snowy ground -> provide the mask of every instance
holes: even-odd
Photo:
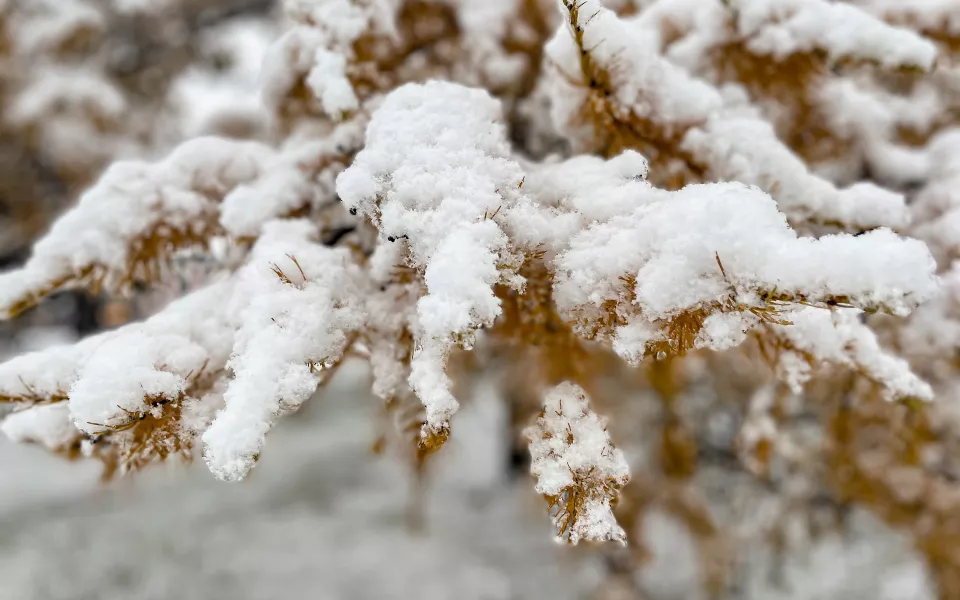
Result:
[[[575,556],[553,543],[543,509],[527,486],[504,485],[491,467],[492,455],[452,456],[442,468],[426,511],[426,532],[410,532],[406,519],[407,484],[401,466],[371,457],[374,401],[334,388],[302,415],[289,420],[271,436],[261,465],[247,482],[237,485],[216,482],[201,463],[188,469],[163,469],[103,491],[95,488],[95,470],[57,461],[32,448],[0,447],[0,597],[4,600],[145,600],[177,598],[181,600],[368,599],[561,599],[582,597],[594,578]],[[478,467],[471,476],[461,467],[468,462]]]
[[[189,468],[171,466],[101,489],[96,486],[96,469],[89,465],[63,463],[37,449],[0,443],[0,600],[291,600],[303,598],[330,600],[416,599],[421,600],[557,600],[590,598],[601,571],[585,554],[554,544],[544,508],[527,481],[509,482],[504,479],[497,403],[480,398],[458,416],[458,430],[441,457],[427,504],[425,532],[415,533],[407,527],[408,480],[401,466],[372,456],[376,402],[355,392],[358,373],[348,371],[329,389],[271,435],[261,464],[245,484],[219,484],[200,463]],[[746,553],[738,561],[748,566],[729,600],[927,600],[923,571],[903,540],[864,520],[863,531],[848,539],[836,538],[780,568],[777,585],[769,584],[766,551]],[[698,600],[694,549],[688,536],[667,519],[650,517],[646,534],[661,551],[639,579],[651,600]]]

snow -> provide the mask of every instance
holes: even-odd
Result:
[[[394,0],[372,0],[360,3],[349,0],[284,0],[283,5],[285,14],[295,21],[306,22],[322,31],[331,38],[333,44],[348,46],[370,29],[388,32],[393,30],[394,16],[398,3]]]
[[[37,443],[52,451],[66,449],[78,439],[80,434],[71,421],[69,407],[66,403],[59,403],[35,406],[12,414],[6,417],[0,427],[7,438],[16,443]]]
[[[45,349],[23,354],[5,361],[0,366],[0,395],[15,398],[37,398],[48,399],[66,393],[75,382],[79,368],[86,360],[93,348],[105,341],[107,336],[95,336],[74,344],[57,344]]]
[[[821,361],[835,363],[861,372],[881,385],[887,398],[892,400],[913,399],[929,401],[933,399],[933,391],[930,385],[919,378],[911,370],[906,360],[888,353],[880,345],[874,333],[865,325],[860,322],[860,312],[853,309],[840,309],[829,311],[807,307],[802,307],[785,314],[791,325],[775,326],[775,335],[788,341],[792,347],[801,352],[807,352]],[[796,394],[801,393],[803,384],[810,379],[809,366],[799,361],[784,361],[780,374]]]
[[[258,142],[206,137],[189,140],[158,162],[122,161],[111,166],[94,186],[82,195],[78,205],[57,221],[49,233],[36,243],[32,256],[22,269],[0,275],[0,308],[8,309],[19,302],[50,293],[51,282],[60,282],[56,287],[69,287],[84,278],[101,278],[108,289],[124,289],[133,279],[151,276],[151,262],[142,262],[136,255],[152,237],[170,237],[172,241],[149,253],[150,259],[162,262],[165,253],[197,245],[197,239],[217,234],[221,226],[236,238],[257,237],[264,222],[290,214],[300,208],[328,204],[333,200],[332,189],[321,195],[309,178],[323,179],[325,168],[341,167],[342,152],[358,139],[357,123],[348,123],[337,129],[330,138],[318,143],[302,144],[280,152]]]
[[[445,428],[458,407],[442,368],[457,336],[471,336],[473,329],[491,324],[501,311],[492,287],[505,277],[501,264],[510,262],[508,239],[493,216],[517,203],[524,174],[516,163],[508,158],[510,151],[498,101],[484,91],[432,80],[424,84],[407,84],[391,92],[371,119],[366,131],[366,146],[337,180],[337,191],[345,207],[377,224],[380,237],[406,245],[409,264],[422,271],[428,292],[418,302],[417,352],[413,356],[410,383],[427,410],[426,429],[437,431]]]
[[[24,57],[29,62],[32,77],[22,82],[22,87],[11,91],[10,105],[3,115],[4,122],[19,131],[33,131],[50,157],[74,170],[97,169],[106,161],[116,156],[135,152],[139,145],[134,141],[113,135],[132,108],[120,87],[101,73],[85,65],[56,65]]]
[[[422,285],[416,281],[402,283],[393,281],[394,270],[401,266],[403,251],[401,245],[384,241],[375,248],[368,264],[372,288],[364,297],[368,318],[365,330],[361,334],[362,343],[368,347],[370,364],[373,376],[372,393],[385,401],[402,397],[406,389],[409,376],[409,366],[404,360],[412,350],[406,337],[406,333],[416,328],[416,303],[422,293]]]
[[[204,468],[149,472],[127,485],[98,490],[78,476],[85,465],[51,459],[36,448],[3,445],[0,484],[0,576],[13,597],[55,600],[95,597],[104,600],[154,600],[175,593],[185,600],[204,600],[224,596],[237,600],[310,595],[322,588],[326,597],[359,600],[426,598],[573,600],[591,594],[605,574],[593,560],[551,543],[547,526],[540,517],[543,503],[531,493],[528,482],[481,482],[483,493],[459,483],[462,474],[485,471],[487,452],[467,443],[436,473],[425,504],[425,531],[413,533],[404,527],[403,502],[411,488],[394,461],[374,458],[368,451],[377,403],[358,391],[366,374],[356,363],[338,375],[331,389],[283,426],[257,475],[238,488],[211,482]],[[929,600],[934,598],[925,568],[904,536],[884,527],[868,515],[855,510],[847,535],[828,534],[808,550],[788,555],[781,564],[772,553],[759,547],[743,553],[734,580],[744,600],[841,600],[864,597],[888,600]],[[642,543],[655,551],[637,577],[650,600],[698,597],[700,576],[695,537],[676,517],[655,509],[642,521]],[[499,417],[487,407],[465,403],[451,446],[461,433],[490,440],[487,430]],[[778,567],[784,578],[773,582],[769,574]]]
[[[242,480],[253,466],[262,449],[266,433],[281,414],[294,411],[315,392],[325,370],[339,361],[353,332],[362,326],[365,318],[361,298],[360,270],[351,262],[347,250],[327,248],[311,240],[317,229],[308,220],[270,223],[254,249],[248,265],[239,276],[236,294],[247,302],[239,309],[237,330],[232,355],[227,365],[234,375],[224,394],[225,406],[203,435],[204,457],[212,472],[220,479]]]
[[[575,600],[590,590],[596,578],[595,569],[554,545],[528,481],[475,480],[482,493],[461,479],[466,474],[489,471],[499,456],[467,443],[438,470],[424,502],[426,530],[412,531],[406,527],[405,511],[412,492],[408,474],[396,459],[375,457],[369,450],[378,403],[362,392],[367,371],[356,361],[342,369],[329,388],[294,419],[285,420],[261,470],[241,486],[226,486],[210,479],[202,464],[193,469],[153,470],[126,484],[98,490],[70,480],[84,465],[55,462],[49,465],[40,451],[16,453],[25,448],[4,446],[0,456],[17,459],[26,471],[5,460],[0,479],[0,531],[0,569],[5,591],[18,597],[55,600],[95,597],[105,600],[149,600],[176,594],[187,600],[206,600],[217,597],[248,600],[277,596],[308,596],[321,589],[327,598],[383,600],[400,598],[506,600],[519,596],[536,600]],[[495,412],[468,403],[461,414],[463,432],[489,439],[486,432],[497,424]]]
[[[230,296],[232,282],[226,281],[213,284],[174,302],[143,323],[136,323],[86,338],[73,345],[58,345],[14,358],[0,365],[0,393],[32,402],[51,399],[67,409],[76,432],[101,433],[108,427],[125,423],[134,414],[150,410],[149,401],[178,399],[186,388],[186,379],[206,368],[214,371],[226,361],[233,333],[222,313],[225,300]],[[6,434],[21,436],[30,423],[24,413],[13,413],[6,418],[14,423],[3,428]]]
[[[200,371],[210,357],[205,349],[182,335],[152,332],[148,335],[136,330],[132,330],[99,346],[78,373],[78,378],[70,390],[69,406],[71,415],[77,428],[87,433],[102,433],[129,420],[129,413],[137,414],[150,410],[149,402],[177,400],[185,392],[189,375]]]
[[[222,195],[241,183],[250,181],[259,175],[272,154],[270,148],[254,142],[241,142],[215,138],[197,138],[182,145],[163,160],[156,163],[137,161],[123,161],[113,164],[95,185],[82,194],[77,205],[57,220],[51,230],[35,244],[32,255],[22,269],[0,275],[0,309],[7,310],[18,301],[42,294],[51,282],[72,280],[84,276],[102,277],[106,286],[112,289],[137,276],[143,277],[147,274],[130,258],[144,238],[153,235],[171,235],[176,232],[189,238],[206,234],[216,221],[217,203]]]
[[[732,292],[738,302],[762,307],[760,292],[779,293],[811,303],[825,302],[831,297],[844,297],[854,306],[880,309],[902,315],[939,292],[934,262],[925,245],[916,240],[902,238],[883,228],[860,236],[832,235],[816,238],[798,237],[770,197],[755,188],[733,183],[692,185],[672,193],[649,187],[646,192],[649,198],[629,214],[592,225],[573,238],[568,249],[556,258],[557,276],[554,291],[557,308],[569,318],[589,321],[600,318],[606,301],[615,301],[623,315],[653,324],[686,311],[726,300]],[[624,275],[636,277],[631,303],[623,303]],[[621,337],[621,350],[633,357],[642,352],[640,348],[627,349]]]
[[[295,24],[265,56],[261,75],[264,98],[268,106],[277,108],[287,94],[302,77],[314,93],[324,114],[337,119],[359,107],[359,101],[349,77],[351,64],[354,59],[354,43],[366,35],[391,39],[396,36],[395,19],[400,3],[396,0],[375,0],[359,3],[348,0],[285,0],[284,7],[286,14]]]
[[[751,320],[742,314],[734,312],[735,313],[714,313],[704,319],[703,326],[698,334],[697,347],[709,348],[713,350],[724,350],[738,346],[746,340],[746,332],[752,325]]]
[[[595,134],[591,123],[581,123],[584,105],[591,102],[586,77],[597,77],[596,73],[583,73],[581,50],[575,39],[577,26],[582,30],[582,45],[595,69],[609,74],[613,112],[644,121],[651,121],[664,132],[663,137],[680,136],[679,150],[689,153],[695,164],[707,165],[710,177],[723,181],[736,181],[759,186],[775,198],[792,223],[827,223],[861,229],[880,227],[903,229],[910,220],[903,196],[867,183],[840,190],[832,183],[811,173],[800,157],[782,143],[770,123],[734,89],[721,90],[662,56],[650,22],[660,19],[670,22],[670,29],[684,26],[676,20],[690,18],[679,5],[658,3],[635,20],[622,20],[592,0],[574,5],[561,3],[561,11],[567,19],[577,18],[579,22],[560,27],[545,49],[555,68],[548,69],[549,96],[553,99],[550,113],[555,127],[581,145]],[[722,40],[701,40],[709,31],[697,32],[697,51],[707,54],[711,44],[719,45]],[[710,15],[705,13],[699,27],[722,30],[722,24],[710,24]],[[745,18],[758,19],[758,14],[748,12]]]
[[[204,60],[198,65],[190,65],[170,84],[169,101],[176,109],[184,138],[212,135],[237,124],[250,124],[256,130],[265,130],[268,125],[268,114],[259,93],[260,70],[263,57],[279,33],[273,22],[254,18],[235,18],[206,30],[199,41],[199,51]]]
[[[625,485],[629,477],[629,468],[621,451],[613,447],[604,420],[590,409],[588,399],[581,388],[569,382],[555,387],[546,396],[543,410],[535,425],[524,431],[530,441],[531,473],[537,478],[536,491],[547,496],[557,497],[567,495],[582,494],[586,496],[582,514],[575,515],[576,519],[569,533],[570,542],[575,544],[582,540],[598,541],[611,540],[623,541],[626,534],[616,521],[610,503],[612,499],[604,486],[609,485]],[[557,518],[555,523],[559,526],[561,519]]]
[[[116,119],[128,108],[126,100],[118,87],[92,70],[79,68],[47,67],[16,99],[4,117],[14,125],[39,124],[44,118],[48,118],[57,112],[63,112],[63,104],[68,103],[76,112],[93,114],[105,119]]]
[[[306,83],[320,101],[324,111],[328,114],[335,115],[356,110],[359,106],[359,102],[346,75],[346,58],[342,55],[333,53],[319,48],[314,57],[314,65],[307,76]]]
[[[693,128],[684,136],[683,147],[702,163],[710,165],[711,174],[722,180],[739,181],[761,187],[776,199],[781,210],[794,222],[838,223],[847,227],[866,229],[877,227],[903,228],[909,223],[909,213],[903,196],[878,187],[870,183],[860,183],[846,189],[838,189],[830,182],[811,173],[800,158],[779,141],[771,125],[754,115],[721,114],[711,119],[701,128]]]
[[[314,55],[324,44],[324,38],[316,29],[304,26],[290,28],[266,50],[263,58],[259,84],[263,101],[266,106],[274,110],[278,109],[288,92],[290,92],[301,77],[305,76],[310,70]]]
[[[901,2],[897,0],[857,0],[854,4],[880,17],[900,23],[910,24],[931,31],[942,31],[949,34],[955,34],[960,32],[960,4],[955,0],[914,0],[908,3]]]
[[[588,50],[591,60],[610,74],[610,86],[617,102],[642,118],[652,118],[668,127],[688,125],[702,121],[722,105],[722,98],[712,85],[694,78],[659,55],[657,48],[632,32],[627,24],[595,0],[583,0],[576,3],[583,37],[583,48]],[[560,9],[568,23],[560,27],[545,47],[545,53],[553,64],[547,92],[553,100],[551,116],[560,131],[576,138],[580,128],[573,121],[583,105],[588,91],[586,78],[591,74],[581,73],[581,49],[575,41],[568,14],[574,5],[572,0],[561,0]]]
[[[907,29],[891,26],[855,7],[846,4],[821,0],[730,0],[729,4],[735,12],[738,30],[741,34],[749,37],[748,45],[752,51],[781,59],[791,54],[819,49],[825,51],[832,60],[855,59],[876,61],[887,68],[910,66],[928,69],[932,66],[937,50],[932,42]]]
[[[505,213],[505,218],[511,239],[530,247],[542,245],[550,258],[567,247],[571,238],[591,223],[605,222],[614,217],[629,214],[643,199],[649,185],[645,180],[648,170],[646,158],[634,151],[627,151],[608,160],[585,154],[554,163],[530,165],[522,187],[533,202],[524,203]]]
[[[124,452],[124,426],[178,414],[162,428],[186,448],[202,446],[205,465],[218,479],[248,483],[224,492],[154,468],[129,489],[102,493],[116,508],[82,497],[89,472],[62,487],[37,481],[53,471],[16,464],[0,477],[2,503],[0,526],[16,553],[0,540],[0,578],[16,597],[168,597],[174,580],[197,598],[324,594],[333,598],[573,598],[627,580],[650,600],[698,599],[716,553],[732,566],[729,595],[758,598],[932,597],[918,553],[873,522],[865,545],[833,534],[809,540],[793,510],[809,511],[821,489],[804,470],[822,465],[824,423],[811,424],[808,384],[822,362],[854,373],[891,401],[948,399],[955,391],[960,210],[956,130],[944,123],[958,80],[942,48],[908,28],[953,31],[952,0],[927,0],[904,9],[883,0],[640,0],[606,4],[635,15],[622,19],[595,0],[532,1],[284,0],[286,34],[266,48],[281,23],[275,15],[221,29],[195,46],[200,58],[149,104],[147,120],[98,52],[75,62],[66,41],[112,29],[113,11],[143,19],[183,8],[177,0],[149,6],[139,1],[9,3],[10,96],[4,122],[29,148],[77,171],[78,202],[39,240],[26,266],[0,275],[0,314],[7,316],[62,289],[103,285],[107,295],[174,278],[176,300],[142,321],[49,348],[41,330],[0,368],[1,429],[8,439],[73,456],[105,435]],[[526,432],[537,493],[548,497],[554,525],[569,542],[641,540],[654,560],[616,578],[620,547],[586,559],[552,553],[541,499],[507,475],[507,453],[528,401],[545,392],[542,414]],[[769,99],[732,73],[718,74],[715,51],[741,41],[758,65],[809,53],[817,72],[788,99]],[[381,420],[423,422],[418,459],[444,441],[446,448],[415,467],[425,478],[408,482],[398,465],[367,457],[372,415],[383,407],[403,406]],[[668,406],[615,371],[593,372],[608,347],[633,367],[699,348],[677,364],[685,379]],[[680,481],[659,470],[655,453],[665,418],[676,418],[702,452],[696,472]],[[576,379],[545,390],[505,389],[503,374],[553,370],[553,352],[583,351]],[[547,344],[511,366],[526,339],[501,320],[504,293],[520,307],[535,305]],[[649,147],[604,158],[603,138],[607,118],[652,132]],[[814,160],[787,123],[801,108],[823,117],[826,158]],[[644,507],[627,531],[612,509],[631,471]],[[346,390],[330,381],[356,357],[367,361],[377,402],[356,393],[368,373]],[[902,501],[918,499],[920,467],[888,468],[888,482]],[[751,335],[775,346],[777,381],[741,347]],[[457,18],[450,36],[419,45],[442,11]],[[428,531],[413,535],[399,525],[412,504],[424,511]],[[955,408],[932,402],[930,419],[957,430]],[[767,466],[752,456],[767,441],[774,457],[768,481],[748,477]],[[688,507],[704,513],[717,534],[689,531]],[[675,175],[702,182],[672,192],[650,184]],[[781,531],[789,542],[775,558],[758,539]],[[310,401],[322,384],[335,386],[317,420]],[[771,588],[765,574],[776,567],[799,588]],[[238,59],[230,69],[201,64],[219,51]],[[552,303],[523,304],[526,284]],[[95,541],[96,552],[78,552],[76,533]],[[289,435],[264,446],[275,426]]]
[[[106,27],[105,11],[100,7],[81,0],[37,0],[31,3],[29,10],[13,11],[10,33],[13,45],[20,52],[26,54],[39,54],[54,51],[75,37],[102,35]]]

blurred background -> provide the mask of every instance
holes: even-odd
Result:
[[[642,598],[670,600],[705,600],[694,540],[678,519],[650,510],[639,532],[656,551],[638,572],[614,579],[616,554],[557,545],[542,499],[536,496],[524,462],[512,449],[506,409],[494,392],[478,382],[457,421],[457,432],[420,480],[407,463],[373,451],[381,405],[369,393],[366,366],[349,362],[323,392],[273,433],[261,464],[244,484],[221,484],[201,465],[168,464],[102,486],[97,464],[69,463],[37,447],[16,446],[0,438],[0,600],[104,600],[451,599],[513,599]],[[270,0],[0,0],[0,93],[4,99],[0,130],[0,269],[15,266],[26,258],[31,242],[117,157],[156,157],[184,138],[206,134],[261,137],[266,117],[258,103],[257,76],[262,53],[279,31],[278,7]],[[750,600],[922,600],[935,597],[926,568],[906,538],[865,513],[852,511],[847,527],[775,560],[765,545],[729,558],[735,575],[723,598]],[[61,294],[14,321],[0,323],[0,358],[71,340],[142,317],[178,291],[159,289],[120,302],[80,293]],[[730,483],[722,481],[715,492],[721,497]]]

